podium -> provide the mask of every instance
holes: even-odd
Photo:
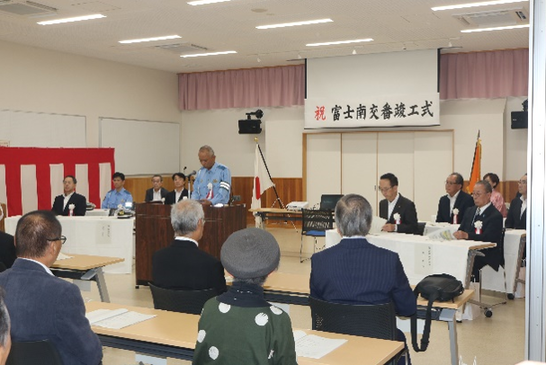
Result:
[[[135,261],[136,285],[145,285],[152,280],[152,256],[157,250],[170,245],[174,237],[174,232],[170,221],[171,206],[154,203],[138,203],[136,207],[136,228]],[[219,259],[222,245],[230,234],[238,230],[246,228],[246,208],[243,204],[218,208],[207,206],[203,206],[205,214],[205,222],[203,236],[199,243],[199,248]]]

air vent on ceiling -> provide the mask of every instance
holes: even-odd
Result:
[[[56,13],[57,9],[53,7],[32,1],[15,1],[7,0],[5,1],[0,1],[0,11],[2,11],[21,16],[32,16],[50,14]]]
[[[177,43],[173,44],[168,44],[153,46],[156,48],[168,51],[180,55],[204,51],[208,51],[208,48],[189,43]]]
[[[493,11],[459,14],[452,15],[466,26],[481,27],[508,26],[509,25],[528,24],[528,14],[526,10],[522,8],[518,8],[516,9],[506,9]]]

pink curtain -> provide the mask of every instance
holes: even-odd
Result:
[[[265,68],[245,69],[183,74],[179,74],[179,110],[194,110],[255,107],[267,107],[304,105],[305,81],[305,65],[300,65]]]
[[[528,92],[529,58],[529,49],[508,50],[452,54],[442,54],[440,60],[440,99],[479,98],[496,98],[514,96],[527,96]]]

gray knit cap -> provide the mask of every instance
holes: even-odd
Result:
[[[221,251],[221,261],[225,269],[236,278],[241,279],[250,279],[262,277],[268,275],[278,267],[280,259],[280,249],[276,240],[272,234],[262,229],[254,228],[247,228],[235,232],[229,236],[223,245]]]

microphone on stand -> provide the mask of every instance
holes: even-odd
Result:
[[[197,171],[196,173],[196,170],[194,170],[189,174],[187,176],[188,178],[194,175],[196,175]]]
[[[185,167],[184,165],[183,172],[185,172],[187,168],[186,165]]]

